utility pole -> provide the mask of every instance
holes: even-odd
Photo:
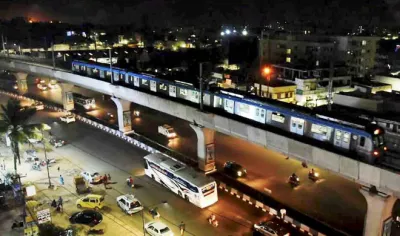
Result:
[[[336,42],[334,42],[333,49],[330,60],[329,77],[328,94],[328,110],[331,111],[332,96],[333,90],[333,85],[334,67],[335,54],[336,48]]]
[[[2,46],[4,53],[6,52],[5,47],[4,37],[2,33],[1,38],[2,42]]]
[[[111,79],[111,84],[113,84],[113,78],[112,63],[112,49],[110,46],[109,51],[109,55],[110,65]]]
[[[203,72],[202,74],[203,67],[203,63],[199,63],[199,75],[200,87],[199,85],[200,89],[200,110],[203,111]]]
[[[52,40],[51,44],[52,52],[52,59],[53,69],[55,69],[55,61],[54,48],[54,44]]]

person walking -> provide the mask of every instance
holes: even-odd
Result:
[[[64,177],[63,179],[62,175],[60,175],[59,180],[61,185],[64,185]]]
[[[60,208],[60,212],[64,211],[63,210],[63,200],[61,196],[60,196],[58,200],[58,207]]]
[[[105,189],[107,189],[107,185],[108,181],[107,175],[105,174],[102,179]]]
[[[182,220],[179,226],[180,230],[180,232],[181,236],[183,236],[185,231],[185,225],[183,221]]]

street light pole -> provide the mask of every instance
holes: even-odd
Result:
[[[44,138],[43,127],[41,130],[42,135],[42,139],[41,141],[43,145],[45,158],[46,165],[48,178],[49,184],[48,188],[50,189],[52,187],[51,182],[49,171],[47,155],[46,147],[45,146]]]

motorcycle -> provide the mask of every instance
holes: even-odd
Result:
[[[315,182],[319,180],[319,173],[315,172],[311,172],[311,170],[308,175],[308,178],[313,181]]]
[[[22,221],[18,221],[16,219],[12,225],[11,229],[20,228],[24,227],[24,222]]]
[[[58,139],[54,139],[50,140],[50,143],[56,148],[64,146],[66,143],[64,140]]]
[[[160,214],[158,213],[157,209],[150,209],[149,212],[153,217],[154,218],[160,218]]]
[[[50,164],[56,163],[56,160],[53,158],[49,158],[51,159],[47,159],[47,164],[50,166]],[[40,161],[40,165],[42,166],[46,166],[46,161],[45,160],[41,160],[43,161]]]
[[[32,165],[32,170],[42,171],[41,170],[40,164],[36,164],[36,163]]]
[[[298,185],[299,187],[300,181],[299,177],[295,176],[297,177],[290,176],[289,179],[289,181],[288,181],[292,187],[293,188],[297,187]]]
[[[208,219],[209,224],[213,226],[214,227],[218,227],[219,224],[218,219],[217,221],[215,215],[211,215]]]
[[[99,235],[103,235],[104,234],[104,230],[102,229],[88,229],[90,230],[86,233],[89,235],[90,234]]]

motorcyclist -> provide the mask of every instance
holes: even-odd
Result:
[[[298,177],[297,176],[295,173],[293,173],[290,178],[291,181],[297,182],[298,181]]]

